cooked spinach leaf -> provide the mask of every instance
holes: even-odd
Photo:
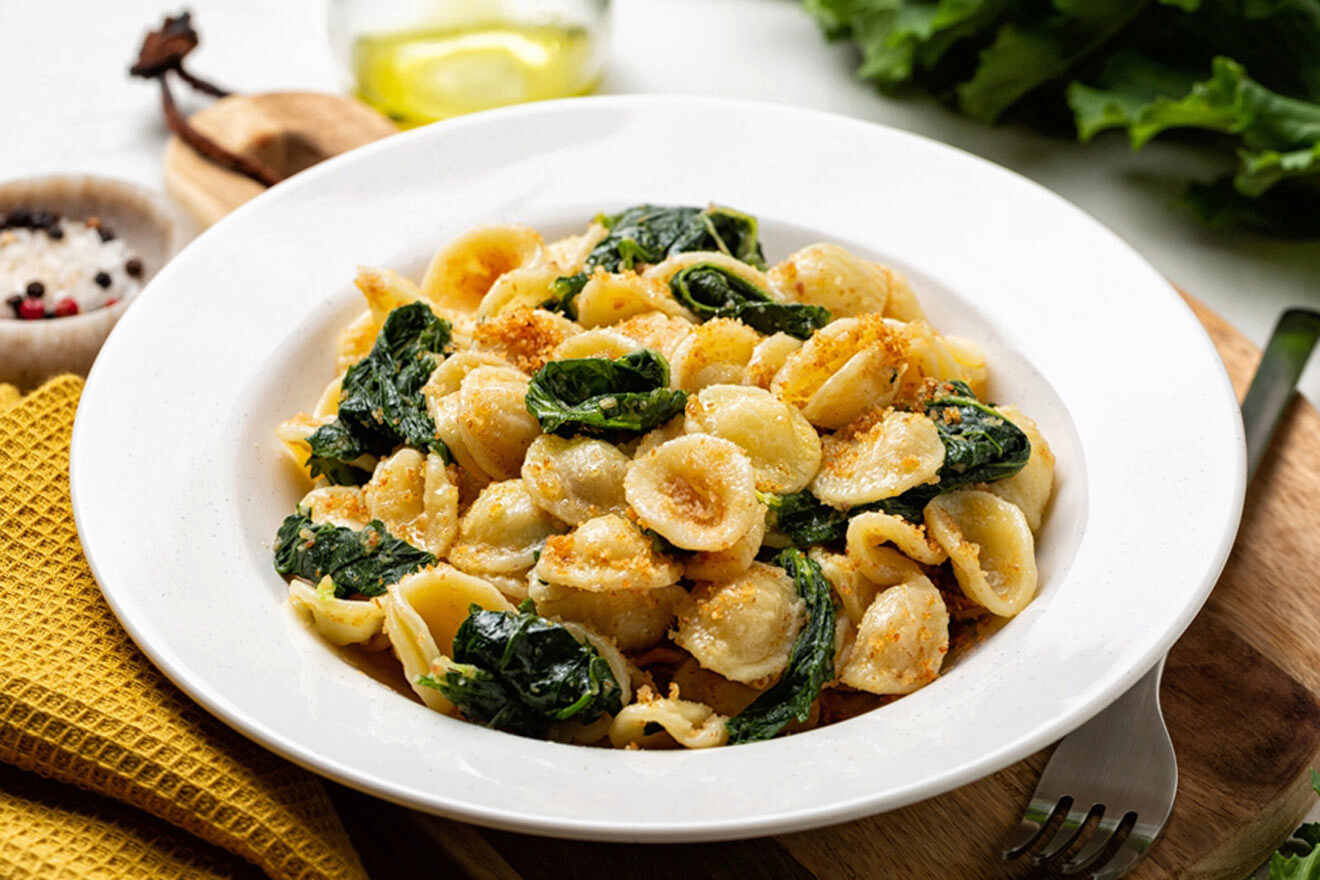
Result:
[[[512,690],[493,674],[477,666],[450,662],[441,676],[427,675],[419,677],[418,683],[437,690],[462,710],[463,715],[469,720],[487,727],[533,738],[546,738],[549,722],[546,717],[523,704]]]
[[[523,603],[516,612],[490,611],[473,604],[455,636],[453,650],[455,664],[450,666],[443,677],[432,676],[422,679],[423,684],[437,689],[460,708],[466,717],[488,726],[527,736],[544,737],[551,723],[573,719],[590,722],[603,713],[615,714],[622,708],[621,689],[609,666],[590,644],[581,643],[563,626],[537,615],[531,603]]]
[[[573,301],[585,286],[589,279],[588,273],[580,272],[570,276],[561,276],[552,282],[551,289],[552,296],[541,306],[546,310],[562,314],[572,319],[577,317],[572,305]]]
[[[737,744],[768,739],[778,734],[792,721],[805,721],[824,683],[833,676],[836,611],[831,587],[817,563],[798,549],[787,549],[775,559],[794,580],[799,594],[806,606],[807,620],[792,647],[787,667],[778,682],[749,705],[744,711],[727,722],[730,744]]]
[[[796,493],[781,495],[758,493],[758,497],[770,508],[774,516],[775,527],[790,539],[795,547],[834,543],[845,538],[848,522],[848,514],[822,503],[808,489]]]
[[[991,406],[982,403],[965,383],[956,381],[945,384],[939,393],[925,404],[926,413],[933,421],[945,447],[945,457],[937,483],[917,486],[900,495],[867,506],[916,522],[922,521],[926,504],[937,495],[977,483],[990,482],[1011,477],[1023,468],[1030,457],[1031,445],[1025,433]]]
[[[374,596],[384,593],[387,586],[396,582],[406,575],[435,562],[434,556],[391,535],[380,520],[373,520],[361,531],[326,523],[316,524],[301,510],[285,518],[278,531],[274,545],[275,567],[280,574],[300,577],[315,583],[327,575],[331,577],[337,599],[354,594]]]
[[[686,403],[686,392],[667,388],[670,370],[664,358],[652,350],[642,349],[612,361],[602,358],[568,359],[548,362],[531,378],[525,400],[528,411],[536,417],[543,431],[568,436],[583,434],[614,438],[646,432],[666,422],[683,411]]]
[[[313,452],[308,464],[314,476],[324,474],[334,482],[356,482],[356,471],[346,466],[363,454],[382,455],[403,444],[439,453],[449,460],[449,452],[437,435],[435,426],[427,411],[421,390],[450,341],[451,324],[435,315],[426,303],[416,302],[394,309],[387,317],[370,353],[347,371],[343,383],[336,421],[320,428],[308,438]]]
[[[767,268],[759,240],[758,224],[755,218],[728,208],[713,206],[705,208],[641,204],[616,214],[597,218],[609,231],[590,253],[585,262],[587,273],[599,266],[610,273],[632,268],[635,263],[656,263],[673,254],[695,251],[719,251],[761,269]]]
[[[719,317],[734,318],[767,335],[781,331],[804,340],[830,320],[830,313],[822,307],[804,304],[786,304],[776,302],[755,284],[722,267],[709,263],[700,263],[680,270],[671,277],[669,287],[676,299],[703,320]]]

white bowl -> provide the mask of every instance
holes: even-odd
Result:
[[[494,111],[396,136],[299,174],[212,228],[163,270],[112,334],[89,380],[75,427],[72,456],[73,504],[88,557],[112,607],[142,649],[185,691],[238,730],[306,767],[399,803],[492,826],[581,838],[659,841],[733,838],[806,828],[889,809],[951,789],[1020,759],[1086,721],[1144,673],[1186,627],[1207,595],[1229,551],[1241,509],[1245,457],[1237,406],[1221,363],[1199,324],[1166,282],[1118,238],[1062,199],[1001,168],[920,137],[844,118],[768,105],[682,98],[628,97],[553,102]],[[1038,542],[1042,589],[1032,605],[933,684],[873,713],[806,733],[746,746],[682,753],[611,751],[528,740],[437,715],[345,663],[291,612],[270,556],[274,531],[301,494],[271,433],[278,420],[308,405],[332,374],[331,339],[361,304],[350,283],[356,264],[380,264],[418,273],[435,247],[477,223],[520,220],[554,235],[580,228],[597,212],[641,201],[729,204],[759,216],[771,260],[811,240],[837,241],[907,271],[937,327],[983,342],[993,364],[993,398],[1017,404],[1038,420],[1058,455],[1058,492]]]
[[[182,244],[182,231],[172,208],[157,194],[139,185],[119,180],[88,175],[57,175],[0,182],[0,215],[17,208],[49,210],[76,221],[95,216],[102,218],[144,263],[144,280],[151,279]],[[133,301],[131,297],[111,306],[72,316],[33,321],[0,319],[0,382],[11,382],[26,390],[59,373],[70,372],[86,375],[110,330]]]

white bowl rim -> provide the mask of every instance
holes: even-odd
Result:
[[[532,833],[584,839],[651,841],[687,841],[741,838],[816,827],[903,806],[978,779],[1035,752],[1085,722],[1134,683],[1167,651],[1199,610],[1227,559],[1241,514],[1245,480],[1241,422],[1224,416],[1238,405],[1214,347],[1171,286],[1159,279],[1169,318],[1183,321],[1184,345],[1218,365],[1218,390],[1205,389],[1207,403],[1218,407],[1215,464],[1222,466],[1214,523],[1205,528],[1215,535],[1214,548],[1203,548],[1184,606],[1147,638],[1141,651],[1123,659],[1122,668],[1054,718],[943,775],[885,791],[786,811],[695,822],[677,818],[641,825],[604,819],[580,820],[520,811],[512,806],[467,803],[382,777],[378,771],[326,757],[316,749],[276,731],[235,703],[231,696],[211,690],[197,668],[188,666],[131,603],[127,586],[115,581],[108,536],[91,525],[95,491],[90,484],[97,454],[90,434],[106,425],[82,405],[75,424],[71,460],[71,485],[75,516],[89,562],[109,604],[136,643],[173,682],[229,726],[298,764],[364,791],[401,804],[491,826]],[[1115,253],[1124,252],[1146,268],[1145,287],[1157,276],[1132,249],[1081,210],[1029,180],[978,157],[921,136],[830,113],[792,108],[777,103],[657,95],[577,98],[498,109],[415,130],[371,144],[297,175],[241,207],[190,244],[137,298],[155,300],[191,257],[283,200],[296,197],[346,169],[375,162],[378,154],[408,151],[433,141],[438,145],[464,131],[513,119],[528,121],[578,113],[639,111],[647,114],[705,112],[782,117],[780,121],[830,126],[834,132],[902,141],[917,151],[973,166],[1053,205],[1060,213],[1085,222]],[[89,376],[83,401],[107,394],[113,360],[102,358]],[[149,315],[149,308],[131,310],[112,334],[107,349]],[[672,755],[646,755],[641,761],[674,760]],[[773,744],[738,747],[739,752]],[[801,736],[772,742],[791,743]]]

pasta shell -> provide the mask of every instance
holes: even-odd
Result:
[[[932,536],[948,553],[958,583],[967,597],[998,616],[1011,617],[1020,612],[1034,597],[1038,585],[1033,538],[1024,514],[1018,507],[991,493],[977,490],[960,490],[937,496],[925,508],[926,525]]]
[[[653,589],[604,592],[587,591],[545,582],[533,577],[529,582],[528,596],[535,601],[539,615],[578,622],[613,640],[622,651],[635,651],[649,648],[664,638],[674,618],[678,604],[688,595],[680,585],[670,585]]]
[[[704,704],[678,699],[663,699],[652,696],[644,700],[639,693],[638,700],[625,708],[616,716],[610,727],[609,736],[614,747],[671,748],[676,744],[686,748],[705,748],[724,745],[729,737],[725,725],[728,719]],[[646,732],[656,727],[663,729],[653,733]]]
[[[528,412],[525,402],[529,379],[516,371],[507,368],[484,366],[473,370],[463,379],[459,393],[459,428],[465,447],[484,472],[495,480],[511,479],[518,476],[527,449],[540,432],[538,421]]]
[[[893,544],[908,559],[932,566],[941,564],[947,557],[945,550],[929,536],[925,525],[916,525],[900,517],[878,511],[859,514],[850,519],[847,530],[847,551],[850,557],[858,561],[859,565],[878,574],[893,567],[887,557],[877,553],[886,544]]]
[[[489,484],[460,519],[458,538],[448,554],[450,562],[462,570],[480,575],[485,573],[511,575],[524,572],[534,564],[538,552],[548,537],[559,529],[558,523],[534,503],[520,479]]]
[[[600,327],[569,337],[556,348],[552,354],[552,360],[574,359],[592,357],[615,359],[641,348],[636,341],[613,329]]]
[[[323,486],[312,490],[303,497],[298,506],[299,510],[306,511],[315,524],[327,523],[337,526],[359,530],[366,527],[372,516],[361,488],[350,486]]]
[[[590,328],[615,324],[633,316],[657,311],[668,315],[690,319],[692,314],[672,297],[668,289],[647,278],[632,274],[610,274],[600,270],[593,274],[573,301],[573,309],[581,326]]]
[[[786,404],[764,389],[739,385],[710,385],[689,399],[686,409],[685,431],[704,433],[733,442],[749,457],[754,471],[756,490],[784,494],[800,491],[807,486],[819,467],[821,459],[820,438],[802,413]]]
[[[811,245],[794,253],[771,269],[768,274],[770,284],[781,290],[794,301],[826,307],[834,318],[882,312],[888,299],[891,275],[883,267],[853,255],[840,246],[822,243]]]
[[[521,475],[526,489],[536,503],[549,513],[570,524],[576,525],[594,517],[610,513],[622,513],[628,508],[622,484],[630,462],[629,458],[612,445],[601,440],[582,437],[568,439],[552,435],[541,435],[532,442],[523,461]]]
[[[513,225],[498,225],[477,228],[459,237],[438,251],[428,266],[421,285],[422,295],[431,302],[442,307],[471,312],[477,309],[482,299],[501,275],[519,267],[536,263],[542,258],[543,244],[540,234],[528,227]]]
[[[492,480],[477,461],[467,446],[460,424],[460,416],[462,408],[460,395],[456,392],[442,397],[426,397],[427,409],[436,427],[436,434],[445,444],[458,466],[460,493],[464,499],[470,498],[472,492],[479,492]]]
[[[395,309],[422,299],[421,291],[414,282],[390,269],[360,266],[357,271],[355,284],[366,300],[377,329],[383,324],[389,313]]]
[[[694,656],[699,663],[731,680],[752,684],[763,684],[786,668],[793,643],[804,622],[805,610],[792,579],[780,567],[755,562],[745,573],[729,581],[700,583],[679,606],[674,641]]]
[[[342,394],[342,384],[346,374],[342,371],[324,389],[313,411],[313,417],[327,419],[336,416]]]
[[[750,566],[761,547],[766,528],[763,507],[762,514],[753,524],[750,530],[731,547],[724,550],[699,552],[687,559],[684,566],[684,576],[691,580],[704,580],[711,581],[731,579],[745,572]]]
[[[362,313],[340,332],[336,341],[336,369],[342,372],[367,355],[373,346],[380,326],[369,309]]]
[[[600,223],[592,223],[584,234],[567,236],[545,245],[546,254],[549,259],[559,270],[561,274],[570,275],[581,271],[587,258],[594,247],[608,235],[608,229]]]
[[[713,384],[735,384],[740,382],[753,352],[760,340],[759,333],[734,319],[716,318],[698,326],[675,348],[671,361],[671,387],[691,391],[696,391]]]
[[[934,424],[926,415],[890,410],[822,440],[822,464],[811,484],[812,491],[822,502],[842,508],[852,507],[896,496],[918,485],[935,482],[944,460],[945,447]]]
[[[613,325],[612,329],[636,341],[639,346],[657,351],[669,361],[673,361],[673,354],[680,344],[693,331],[694,323],[686,318],[671,316],[659,311],[651,311],[634,316],[617,324]]]
[[[905,322],[909,322],[926,320],[926,316],[915,294],[906,280],[899,274],[890,270],[886,270],[890,276],[890,282],[887,300],[883,313],[883,317]]]
[[[772,288],[766,277],[760,270],[729,255],[718,251],[687,251],[670,256],[646,270],[643,275],[645,279],[667,291],[670,280],[678,272],[695,265],[705,264],[712,265],[749,282],[777,301],[784,302],[789,301],[780,292]]]
[[[755,494],[754,472],[747,456],[734,443],[699,432],[668,441],[631,462],[624,482],[625,496],[643,525],[656,531],[678,547],[693,550],[716,551],[732,547],[751,527],[762,511]]]
[[[276,428],[275,434],[286,454],[306,479],[313,479],[306,464],[311,455],[311,449],[308,439],[320,427],[332,421],[333,417],[314,417],[305,413],[299,413],[282,422]]]
[[[681,573],[681,566],[656,553],[651,541],[625,518],[611,514],[587,520],[567,535],[548,537],[535,567],[535,576],[548,583],[594,592],[653,589],[676,583]]]
[[[858,363],[872,370],[881,370],[881,377],[888,380],[891,371],[901,369],[907,354],[907,346],[900,324],[892,325],[877,315],[864,315],[834,320],[813,334],[797,351],[789,356],[771,383],[771,391],[790,404],[803,409],[823,385],[861,351],[875,351],[876,355]]]
[[[812,425],[833,430],[843,428],[872,408],[888,406],[894,399],[899,388],[899,377],[906,369],[905,364],[895,368],[887,364],[888,355],[879,349],[869,348],[858,352],[850,358],[817,389],[811,395],[800,411]]]
[[[728,716],[736,716],[749,706],[762,692],[743,683],[731,681],[716,673],[703,668],[695,659],[689,656],[674,670],[672,682],[686,699],[710,706],[715,712]]]
[[[1012,477],[986,484],[985,490],[1015,504],[1024,514],[1033,533],[1038,531],[1052,493],[1055,457],[1049,445],[1040,432],[1036,423],[1012,406],[1000,406],[998,411],[1021,429],[1027,436],[1031,444],[1031,454],[1025,466]]]
[[[487,610],[514,611],[513,606],[487,582],[440,562],[435,568],[421,570],[388,587],[384,601],[384,629],[410,685],[426,705],[440,712],[453,713],[453,706],[440,692],[417,683],[417,678],[430,672],[433,664],[442,656],[452,656],[454,637],[473,603]]]
[[[553,296],[552,285],[561,273],[554,265],[549,264],[526,265],[506,272],[498,277],[481,300],[476,312],[478,318],[488,318],[518,309],[534,309],[542,307]]]
[[[775,376],[792,354],[801,348],[802,341],[786,333],[778,332],[760,341],[755,348],[744,369],[743,384],[769,389]]]
[[[875,694],[907,694],[937,678],[949,645],[948,614],[940,594],[926,577],[918,578],[887,589],[874,600],[864,614],[841,675],[842,683]]]
[[[859,565],[849,556],[828,551],[820,547],[814,547],[808,553],[809,557],[817,563],[839,599],[845,616],[855,623],[860,622],[865,611],[882,587],[868,578],[862,572]],[[912,564],[916,576],[921,576],[921,571]]]
[[[899,394],[905,399],[918,400],[928,381],[948,382],[955,381],[965,382],[979,398],[985,398],[988,384],[988,368],[984,353],[973,343],[962,338],[937,334],[924,320],[902,324],[893,321],[889,324],[901,332],[907,344],[908,354],[907,361],[908,369],[901,378]]]
[[[682,436],[686,433],[686,426],[685,417],[680,415],[661,426],[656,428],[642,436],[633,453],[633,459],[639,459],[666,442]]]
[[[482,366],[501,367],[511,370],[516,370],[508,362],[498,355],[489,352],[459,351],[448,356],[435,368],[421,392],[428,402],[428,408],[441,398],[459,391],[463,380],[470,372]]]
[[[294,579],[289,583],[289,599],[293,607],[308,612],[319,634],[333,645],[340,646],[368,642],[381,632],[385,616],[379,598],[367,600],[350,600],[334,598],[332,584],[327,590],[321,591],[302,580]]]

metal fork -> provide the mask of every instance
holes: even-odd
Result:
[[[1175,799],[1178,778],[1176,759],[1160,707],[1159,690],[1164,658],[1122,697],[1058,744],[1016,829],[1010,835],[1002,855],[1006,860],[1027,856],[1033,864],[1063,876],[1088,876],[1094,880],[1115,880],[1125,875],[1143,858],[1167,822]],[[1242,405],[1247,450],[1248,480],[1255,474],[1304,367],[1320,336],[1320,312],[1293,308],[1283,313],[1274,329]]]

